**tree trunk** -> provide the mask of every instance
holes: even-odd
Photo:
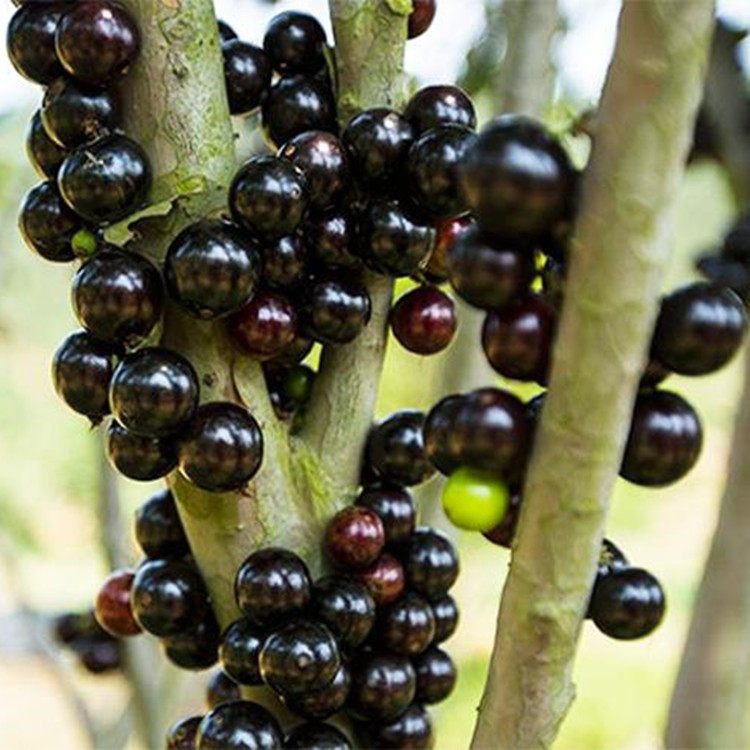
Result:
[[[615,53],[604,89],[592,158],[586,174],[549,391],[524,492],[525,499],[500,610],[495,644],[472,747],[477,748],[549,747],[573,699],[572,670],[578,638],[594,578],[608,506],[628,432],[636,392],[656,314],[669,246],[665,216],[681,177],[700,95],[713,17],[713,3],[708,0],[664,0],[645,3],[631,0],[623,4]]]

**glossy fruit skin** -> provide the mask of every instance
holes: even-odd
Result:
[[[222,20],[218,20],[217,23],[221,45],[223,45],[232,40],[238,38],[237,34],[229,24]]]
[[[470,207],[482,229],[492,235],[512,239],[531,239],[543,237],[564,214],[572,180],[572,169],[566,153],[541,125],[529,118],[507,115],[497,119],[483,129],[464,163],[463,182]]]
[[[699,417],[691,405],[679,395],[666,391],[658,390],[640,394],[636,400],[631,427],[620,473],[626,479],[638,485],[660,487],[674,483],[687,474],[697,461],[702,447],[702,427]]]
[[[436,12],[437,6],[436,0],[413,0],[413,9],[408,18],[408,39],[413,39],[419,37],[428,30],[432,23]]]
[[[409,656],[420,654],[428,648],[435,635],[435,621],[433,611],[428,601],[416,593],[408,591],[379,613],[374,635],[378,642],[388,652]]]
[[[298,334],[294,341],[275,357],[267,362],[264,366],[282,369],[287,369],[295,366],[304,360],[308,355],[312,349],[314,342],[298,332]]]
[[[330,132],[337,132],[336,111],[334,99],[329,85],[320,79],[301,76],[283,77],[272,86],[262,106],[262,119],[266,134],[272,143],[279,147],[300,134],[315,130]]]
[[[414,659],[414,666],[417,677],[417,685],[416,700],[421,703],[432,704],[438,703],[446,699],[454,688],[457,676],[456,667],[448,654],[440,648],[432,647]]]
[[[270,21],[265,34],[263,45],[276,71],[283,74],[314,74],[324,65],[324,56],[323,52],[326,42],[325,30],[314,17],[308,14],[294,11],[288,11],[279,14]]]
[[[404,568],[397,558],[388,553],[384,553],[369,567],[356,573],[355,578],[367,588],[373,599],[378,607],[389,604],[394,601],[403,593],[406,583]]]
[[[41,111],[37,109],[32,118],[26,136],[26,151],[30,162],[39,175],[44,178],[54,179],[61,163],[67,155],[68,150],[58,144],[50,138],[43,126],[41,119]]]
[[[107,430],[107,456],[113,467],[122,475],[136,481],[151,481],[164,477],[176,467],[177,457],[173,443],[167,439],[152,438],[133,435],[113,419]]]
[[[81,221],[62,199],[54,182],[50,180],[39,184],[31,189],[24,197],[21,205],[19,217],[19,229],[27,245],[44,259],[54,262],[67,262],[75,258],[71,243],[72,237],[81,227]]]
[[[741,299],[730,289],[704,282],[698,282],[681,288],[667,296],[662,302],[652,344],[652,355],[669,370],[682,375],[704,375],[714,372],[728,363],[740,347],[748,327],[747,313]]]
[[[264,244],[262,249],[263,267],[262,279],[265,285],[272,289],[281,290],[292,290],[298,287],[305,278],[307,267],[307,250],[302,237],[299,233],[294,233]]]
[[[286,696],[284,702],[289,709],[296,714],[308,720],[322,720],[330,717],[343,708],[349,693],[351,681],[349,668],[342,662],[332,680],[320,688]]]
[[[295,166],[286,160],[271,156],[256,156],[247,161],[237,173],[230,188],[229,202],[234,220],[259,237],[271,240],[294,232],[302,221],[308,204],[307,186],[303,175]]]
[[[465,397],[456,393],[445,397],[435,404],[425,418],[423,429],[423,437],[425,452],[428,459],[437,470],[447,477],[462,464],[462,452],[453,437],[454,424]]]
[[[297,329],[297,316],[294,306],[287,298],[273,292],[259,291],[246,305],[228,319],[228,329],[232,338],[243,353],[259,361],[271,359],[282,351],[295,340]]]
[[[93,639],[77,644],[75,650],[80,660],[81,666],[90,673],[96,675],[111,673],[122,668],[123,657],[120,643],[116,639],[108,640]]]
[[[637,568],[620,568],[603,577],[598,578],[592,595],[590,606],[591,616],[597,628],[610,637],[623,640],[629,640],[644,637],[653,631],[661,622],[666,605],[664,592],[657,579],[647,571]]]
[[[202,720],[198,729],[195,750],[280,750],[283,746],[283,736],[281,728],[271,713],[260,705],[249,701],[240,700],[221,705],[209,712]]]
[[[229,222],[212,219],[204,219],[191,225],[178,234],[170,245],[165,259],[164,274],[169,295],[192,315],[202,319],[212,319],[228,315],[238,310],[250,300],[255,293],[260,275],[261,258],[256,247],[237,226]]]
[[[368,508],[378,515],[383,526],[386,545],[396,545],[408,539],[415,527],[416,519],[416,510],[414,501],[409,491],[396,485],[378,484],[365,487],[354,503],[358,506]]]
[[[15,12],[8,25],[6,41],[8,57],[18,73],[30,80],[42,84],[49,84],[63,72],[55,51],[55,32],[61,16],[68,8],[67,3],[54,3],[26,3]]]
[[[454,546],[444,534],[433,529],[425,528],[418,528],[406,544],[403,556],[404,569],[410,588],[431,600],[444,596],[456,581],[459,570],[459,560]]]
[[[352,666],[352,685],[350,693],[349,709],[356,718],[363,720],[374,720],[380,722],[391,720],[400,715],[413,700],[416,689],[416,674],[408,658],[403,656],[382,654],[367,656]]]
[[[166,739],[166,750],[194,750],[198,727],[202,719],[202,716],[196,715],[178,721],[169,728]]]
[[[475,226],[461,233],[448,251],[446,260],[447,272],[452,287],[463,300],[474,307],[489,310],[501,309],[527,294],[536,273],[533,252],[526,247],[492,241]]]
[[[159,637],[171,636],[186,631],[199,620],[206,609],[207,593],[202,578],[193,564],[180,560],[147,560],[139,566],[136,572],[131,591],[131,606],[136,620],[143,630]]]
[[[449,639],[455,633],[459,620],[459,611],[455,601],[450,595],[446,594],[432,601],[433,614],[435,621],[435,635],[433,640],[433,644],[439,644]]]
[[[122,7],[112,3],[90,1],[76,5],[63,16],[56,30],[55,41],[57,55],[66,71],[80,81],[97,86],[106,86],[126,73],[140,51],[140,34],[136,23]]]
[[[369,509],[355,506],[349,506],[337,512],[329,522],[326,528],[324,545],[328,556],[334,565],[345,570],[365,568],[374,563],[382,551],[385,543],[385,535],[383,525],[378,515]]]
[[[227,492],[241,489],[257,472],[263,460],[263,436],[257,421],[246,408],[230,402],[211,402],[200,406],[191,422],[180,438],[178,445],[178,466],[181,474],[195,486],[210,492]]]
[[[343,575],[329,575],[318,580],[313,587],[312,596],[312,611],[315,618],[325,624],[335,636],[341,645],[348,648],[355,648],[365,641],[371,630],[375,620],[375,602],[365,585]]]
[[[261,627],[265,627],[290,616],[300,614],[308,604],[311,598],[312,582],[306,565],[297,555],[290,551],[280,548],[269,547],[260,550],[250,555],[240,567],[235,580],[235,597],[239,608],[254,623]]]
[[[300,620],[286,625],[269,636],[262,647],[259,658],[260,671],[265,682],[280,694],[297,694],[325,687],[332,681],[341,664],[339,649],[331,632],[323,625],[310,620]]]
[[[219,650],[219,658],[224,672],[237,683],[241,685],[260,685],[263,681],[260,673],[259,660],[260,651],[265,641],[266,635],[253,621],[246,617],[242,617],[231,624],[223,633]]]
[[[516,490],[511,493],[507,510],[503,519],[498,525],[488,531],[483,532],[484,537],[494,544],[507,548],[511,547],[515,535],[521,507],[522,497],[520,490]]]
[[[118,114],[116,105],[111,92],[99,90],[61,77],[51,84],[44,96],[41,112],[43,126],[49,137],[61,146],[70,149],[95,139],[113,129],[118,124]]]
[[[504,519],[510,505],[510,494],[507,486],[488,473],[465,467],[460,467],[451,474],[443,488],[442,497],[442,505],[447,517],[455,526],[467,530],[485,532],[492,530]]]
[[[368,742],[368,747],[377,748],[388,748],[392,750],[428,750],[433,747],[434,740],[432,724],[429,714],[425,708],[416,703],[409,706],[401,715],[389,722],[377,725],[369,724],[363,730]]]
[[[123,219],[138,209],[145,201],[151,186],[152,174],[148,158],[144,150],[134,141],[121,134],[112,134],[77,148],[63,161],[58,174],[58,186],[64,199],[76,213],[95,224],[111,223]]]
[[[197,374],[189,361],[177,353],[162,347],[146,347],[127,355],[117,367],[112,378],[109,395],[112,412],[119,423],[135,434],[153,437],[166,437],[174,434],[186,426],[196,412],[199,396],[199,386]]]
[[[468,205],[460,177],[461,167],[476,137],[472,130],[459,126],[448,126],[434,129],[426,133],[413,143],[409,151],[406,167],[409,187],[409,196],[421,210],[435,218],[448,218],[467,213]]]
[[[170,559],[183,557],[191,551],[179,516],[174,498],[171,492],[165,489],[157,492],[147,499],[141,507],[136,511],[134,524],[136,541],[141,549],[148,558]]]
[[[218,625],[212,613],[206,613],[201,616],[200,620],[183,632],[167,637],[163,640],[164,653],[168,660],[182,669],[191,670],[204,670],[216,665],[220,634]]]
[[[671,373],[668,369],[655,359],[652,356],[647,363],[642,374],[639,384],[639,388],[654,388],[661,384]]]
[[[292,162],[304,175],[308,185],[311,205],[315,210],[324,210],[333,206],[348,186],[350,177],[349,160],[342,142],[333,134],[321,130],[304,132],[293,138],[280,149],[279,156]]]
[[[136,635],[140,633],[142,629],[133,616],[131,605],[131,589],[134,577],[133,572],[128,570],[117,570],[109,575],[98,592],[95,605],[95,616],[102,628],[115,637],[123,637]]]
[[[206,692],[206,702],[207,706],[210,710],[224,703],[232,702],[241,699],[241,692],[239,684],[226,674],[222,669],[218,669],[211,677],[207,685]],[[191,746],[190,750],[194,750]]]
[[[522,475],[528,457],[530,434],[530,427],[523,403],[508,391],[494,388],[483,388],[466,395],[455,415],[450,436],[450,453],[461,457],[461,464],[496,475],[500,479],[511,484]]]
[[[461,126],[472,130],[476,128],[477,121],[475,109],[471,100],[467,93],[457,86],[449,85],[436,85],[423,88],[416,92],[407,105],[403,115],[410,123],[417,134],[421,135],[434,128],[449,126]]]
[[[457,320],[454,302],[448,296],[434,286],[420,286],[399,298],[390,314],[390,324],[394,335],[401,345],[409,351],[422,355],[429,355],[444,350],[452,341],[457,328]]]
[[[163,304],[163,286],[159,272],[154,265],[140,255],[109,248],[102,250],[82,265],[73,280],[71,294],[74,312],[82,326],[93,335],[102,340],[134,346],[148,336],[160,318]]]
[[[546,384],[549,370],[553,344],[557,325],[557,315],[553,307],[541,296],[531,295],[498,311],[488,312],[482,330],[482,344],[488,361],[495,371],[507,378],[523,381],[534,381],[540,384]]]
[[[344,735],[336,728],[327,724],[308,722],[294,728],[287,738],[284,747],[290,750],[352,750],[352,746]]]
[[[270,62],[263,49],[235,38],[222,44],[225,83],[230,111],[233,115],[248,113],[260,106],[271,85],[272,71]]]
[[[448,254],[460,235],[474,225],[473,217],[467,215],[437,221],[435,225],[435,239],[433,249],[423,273],[426,279],[432,283],[441,284],[449,280],[448,259]]]
[[[79,331],[71,334],[63,341],[54,354],[52,365],[52,376],[56,392],[70,408],[96,422],[109,413],[108,392],[109,386],[117,361],[119,353],[117,349],[92,337],[87,332]]]
[[[369,321],[371,312],[371,300],[366,288],[358,281],[335,278],[320,279],[306,290],[300,312],[303,333],[324,344],[342,344],[351,342],[359,335]]]
[[[407,213],[401,205],[394,201],[377,200],[369,204],[361,219],[358,232],[358,252],[368,267],[377,272],[396,277],[412,275],[427,263],[434,243],[434,230],[430,227],[416,222]]]
[[[304,226],[304,236],[311,255],[314,261],[328,269],[354,268],[361,265],[361,260],[353,254],[355,235],[353,221],[346,212],[335,209],[327,212],[309,217]]]

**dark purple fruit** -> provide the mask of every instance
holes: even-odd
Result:
[[[635,484],[658,487],[668,485],[684,477],[695,464],[700,454],[703,437],[700,419],[691,405],[676,393],[658,390],[641,393],[636,400],[630,431],[620,472],[621,476]]]
[[[131,606],[137,623],[146,631],[158,637],[165,637],[187,631],[200,620],[207,608],[207,593],[200,574],[194,565],[181,560],[147,560],[137,569],[131,591]]]
[[[279,156],[289,160],[304,174],[308,186],[311,206],[319,211],[332,207],[349,184],[349,164],[347,154],[341,141],[333,134],[323,131],[308,131],[296,136],[280,149]]]
[[[392,180],[400,176],[410,148],[414,140],[414,132],[408,121],[397,112],[383,108],[366,110],[355,116],[348,124],[343,134],[343,141],[349,153],[354,173],[359,180],[370,186],[388,187],[393,192]]]
[[[536,274],[534,255],[528,248],[516,246],[489,240],[477,227],[470,227],[458,237],[447,253],[447,273],[453,288],[462,299],[472,306],[489,310],[499,309],[526,295]]]
[[[341,644],[346,647],[354,648],[362,644],[369,634],[375,619],[375,602],[368,590],[364,585],[350,578],[338,575],[322,577],[314,584],[312,598],[312,612],[315,618],[326,624]]]
[[[181,720],[172,725],[167,732],[166,741],[166,750],[194,750],[195,746],[195,740],[202,716],[196,715]]]
[[[484,537],[494,544],[507,548],[510,548],[514,539],[519,518],[522,496],[520,491],[516,490],[511,493],[508,507],[504,518],[497,526],[489,531],[483,533]]]
[[[381,722],[392,720],[404,712],[414,698],[416,690],[416,677],[415,672],[408,658],[400,655],[367,655],[352,666],[352,685],[350,693],[349,710],[357,719]]]
[[[743,302],[732,290],[705,282],[696,282],[672,292],[662,302],[652,344],[652,356],[669,370],[682,375],[704,375],[716,371],[729,362],[742,344],[748,325],[748,319]]]
[[[324,625],[308,620],[300,620],[286,625],[271,634],[264,643],[259,656],[260,671],[264,681],[281,695],[298,694],[322,688],[330,684],[339,669],[341,662],[338,646],[331,632]]]
[[[259,659],[260,652],[265,640],[266,636],[253,621],[246,617],[242,617],[231,624],[223,633],[219,650],[219,657],[223,670],[232,680],[241,685],[260,685],[263,681],[260,674]]]
[[[658,627],[663,617],[665,609],[665,597],[663,589],[656,578],[647,571],[637,568],[621,568],[597,579],[590,604],[590,613],[594,623],[600,631],[613,638],[625,640],[637,639],[649,634]]]
[[[383,610],[379,612],[374,634],[378,642],[388,652],[409,656],[420,654],[428,648],[435,635],[435,623],[434,614],[429,602],[419,595],[408,591]]]
[[[378,607],[389,604],[397,599],[403,592],[406,584],[404,568],[397,558],[388,553],[384,553],[369,567],[361,571],[357,571],[355,576],[357,580],[366,587]]]
[[[61,77],[46,90],[41,110],[41,117],[44,129],[50,138],[61,146],[70,149],[95,139],[110,132],[118,124],[118,115],[114,99],[111,92],[94,88]]]
[[[354,253],[355,238],[353,222],[349,215],[342,211],[334,209],[325,213],[309,217],[304,226],[304,237],[313,260],[323,267],[334,269],[358,267],[362,262]]]
[[[526,117],[507,115],[497,119],[484,128],[467,155],[463,171],[463,183],[469,204],[481,229],[495,236],[511,239],[532,239],[541,238],[552,230],[553,225],[564,217],[572,185],[572,169],[566,152],[542,125]]]
[[[434,242],[434,230],[430,227],[416,222],[406,213],[401,205],[394,201],[377,200],[369,205],[362,216],[358,230],[357,251],[368,267],[377,272],[396,277],[414,275],[428,261]]]
[[[263,45],[276,71],[283,74],[314,74],[324,65],[324,50],[326,42],[326,34],[319,22],[311,15],[295,11],[288,11],[279,14],[270,21],[265,34]]]
[[[272,292],[260,291],[242,308],[228,319],[228,330],[234,341],[244,354],[260,361],[271,359],[281,352],[295,340],[297,331],[297,316],[294,306],[287,298]]]
[[[140,49],[140,34],[134,19],[119,5],[96,0],[76,4],[63,16],[57,28],[55,38],[57,55],[66,72],[84,83],[100,86],[106,86],[126,73],[137,56]]]
[[[162,347],[146,347],[126,356],[116,368],[110,386],[110,404],[113,414],[120,424],[135,434],[153,437],[166,437],[180,431],[192,419],[198,406],[199,386],[197,375],[189,361],[177,353]]]
[[[558,317],[553,307],[541,296],[531,295],[513,303],[504,309],[487,313],[482,332],[482,344],[488,361],[495,371],[507,378],[523,381],[533,381],[546,385]]]
[[[352,750],[352,746],[343,733],[334,727],[324,723],[308,722],[294,728],[287,738],[284,747],[290,750]]]
[[[396,545],[408,539],[415,527],[416,511],[413,499],[409,491],[396,485],[382,484],[377,484],[365,488],[356,500],[356,505],[368,508],[378,515],[383,525],[386,545]]]
[[[114,672],[122,667],[123,655],[121,646],[118,640],[85,639],[80,644],[76,644],[75,650],[80,659],[81,664],[88,673],[97,675]]]
[[[403,556],[404,568],[410,588],[431,600],[444,596],[456,581],[459,570],[459,562],[456,550],[450,540],[443,534],[433,529],[418,528],[406,544]]]
[[[41,177],[54,179],[63,160],[68,155],[68,150],[58,144],[50,138],[43,126],[41,119],[41,111],[37,110],[32,117],[26,137],[26,149],[29,160],[34,168]]]
[[[108,394],[109,384],[118,359],[118,352],[113,347],[94,338],[85,332],[79,331],[69,335],[56,350],[52,364],[52,376],[56,392],[70,408],[94,421],[98,421],[109,412]]]
[[[262,249],[263,264],[263,272],[262,277],[264,284],[273,289],[285,290],[298,288],[306,276],[307,266],[306,260],[307,254],[305,244],[300,233],[282,237],[274,241],[265,243]]]
[[[262,120],[267,136],[273,144],[279,147],[299,135],[313,130],[331,132],[337,132],[336,108],[330,86],[325,82],[317,78],[299,76],[283,77],[272,86],[262,106]]]
[[[258,249],[235,224],[215,219],[203,219],[184,229],[171,243],[165,261],[164,272],[168,291],[172,298],[194,316],[204,319],[211,319],[228,315],[238,310],[251,299],[255,292],[259,278],[261,261]]]
[[[270,86],[273,72],[269,60],[263,49],[237,39],[233,39],[222,43],[225,83],[230,112],[232,114],[241,114],[249,112],[260,106]]]
[[[628,559],[622,551],[612,542],[605,537],[602,542],[598,564],[597,573],[598,576],[604,576],[616,570],[630,567]]]
[[[70,7],[65,2],[27,2],[15,12],[8,25],[6,40],[8,57],[16,71],[28,79],[41,84],[48,84],[64,72],[55,51],[55,33],[62,14]]]
[[[387,481],[404,486],[416,485],[429,479],[435,472],[426,455],[422,434],[425,416],[421,411],[403,410],[393,414],[374,427],[369,437],[367,445],[367,460],[378,476]]]
[[[432,24],[436,11],[436,0],[413,0],[412,4],[413,8],[408,19],[408,38],[413,39],[420,36],[426,32]]]
[[[95,603],[95,614],[97,621],[104,630],[111,635],[118,638],[137,635],[142,631],[141,627],[135,620],[131,604],[131,589],[134,578],[133,572],[129,570],[116,570],[109,575],[102,585],[97,595]]]
[[[371,312],[371,302],[366,287],[357,281],[330,278],[317,281],[306,289],[301,310],[302,329],[309,336],[317,341],[327,344],[344,344],[353,341],[361,332],[369,321]]]
[[[223,45],[230,41],[238,38],[237,34],[229,24],[222,20],[218,20],[217,23],[221,45]]]
[[[385,543],[385,537],[383,525],[378,515],[365,507],[349,506],[337,512],[328,523],[325,534],[325,550],[332,563],[342,569],[359,569],[368,567],[376,560],[382,551]]]
[[[432,647],[415,658],[413,663],[417,677],[417,685],[416,700],[421,703],[432,704],[441,702],[447,698],[454,688],[457,676],[455,665],[449,655],[441,649]]]
[[[110,462],[119,473],[128,478],[138,481],[152,481],[164,477],[175,468],[177,461],[175,448],[171,440],[139,436],[131,433],[112,419],[107,431],[107,455]]]
[[[268,710],[253,702],[240,700],[221,705],[209,712],[202,720],[198,729],[195,750],[280,750],[283,746],[283,733],[278,723]]]
[[[113,134],[77,148],[63,161],[58,174],[58,185],[62,196],[74,211],[87,220],[97,224],[110,223],[123,219],[138,209],[145,201],[151,186],[152,178],[151,168],[145,151],[134,141],[121,134]]]
[[[437,403],[426,416],[423,431],[423,437],[426,455],[431,463],[444,475],[448,476],[460,466],[463,458],[462,453],[453,437],[453,433],[456,419],[465,397],[461,395],[449,395]]]
[[[134,347],[148,336],[160,318],[163,302],[163,287],[160,274],[154,265],[140,255],[113,249],[103,249],[80,267],[72,282],[72,301],[75,314],[82,326],[93,335],[102,340],[119,342]]]
[[[239,609],[259,626],[264,627],[288,617],[301,613],[310,601],[312,584],[307,567],[303,561],[293,552],[279,548],[269,547],[260,550],[250,555],[240,567],[235,582],[235,596]]]
[[[428,750],[433,747],[434,740],[431,720],[429,714],[425,708],[418,704],[411,704],[401,715],[389,722],[378,724],[369,724],[362,730],[368,742],[368,747],[377,748],[388,748],[392,750]]]
[[[477,120],[473,103],[467,93],[457,86],[449,85],[435,85],[420,89],[412,98],[405,109],[404,116],[410,123],[416,133],[420,135],[434,128],[438,128],[454,125],[472,129],[476,128]]]
[[[351,679],[349,669],[346,665],[342,663],[331,681],[320,688],[289,695],[285,697],[285,703],[292,712],[308,720],[323,720],[333,715],[343,708],[349,694]]]
[[[432,605],[435,622],[435,634],[433,643],[436,644],[442,643],[451,637],[457,628],[459,619],[459,611],[455,601],[450,595],[447,594],[432,601]]]
[[[310,339],[298,333],[294,341],[275,357],[264,364],[267,367],[274,367],[278,369],[287,369],[295,366],[304,360],[313,348],[314,342]]]
[[[242,406],[229,402],[213,402],[200,405],[193,419],[179,439],[178,448],[178,464],[181,474],[194,485],[204,490],[214,492],[227,492],[239,490],[253,478],[260,467],[263,456],[263,435],[257,422],[250,412]]]
[[[148,558],[159,558],[163,559],[180,558],[188,554],[190,550],[183,526],[179,516],[175,501],[171,492],[165,489],[157,492],[148,499],[144,503],[135,513],[135,538],[140,548]]]
[[[409,351],[421,355],[434,354],[447,348],[453,339],[457,328],[457,320],[454,302],[448,296],[434,286],[420,286],[399,298],[390,314],[390,324],[394,335],[401,345]]]
[[[206,690],[206,704],[210,710],[225,703],[236,701],[241,699],[241,692],[240,685],[225,673],[222,669],[217,669],[210,678]],[[194,750],[191,746],[190,750]]]
[[[162,643],[165,655],[170,662],[182,669],[191,670],[206,670],[217,663],[220,634],[219,627],[212,612],[205,612],[197,623],[192,625],[185,631],[165,638]]]
[[[71,246],[72,237],[81,227],[81,221],[62,199],[54,182],[50,180],[39,184],[30,190],[22,201],[19,218],[19,229],[27,245],[44,259],[54,262],[66,262],[74,259],[75,255]]]
[[[437,221],[435,225],[435,238],[433,250],[424,269],[424,274],[427,280],[433,283],[441,284],[449,280],[448,259],[448,254],[460,235],[474,225],[473,220],[469,215]]]

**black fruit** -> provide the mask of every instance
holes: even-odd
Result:
[[[416,133],[420,135],[432,129],[452,125],[462,126],[473,130],[476,126],[477,122],[475,110],[471,99],[461,88],[450,85],[437,85],[426,87],[418,91],[409,102],[403,116],[410,122]]]
[[[304,237],[313,260],[322,266],[333,269],[344,268],[352,268],[361,265],[360,259],[353,254],[355,241],[353,222],[349,215],[343,211],[335,209],[327,212],[309,217],[304,226]]]
[[[202,716],[192,716],[181,720],[172,725],[169,729],[166,738],[166,750],[194,750],[195,746],[195,740]]]
[[[306,289],[300,313],[303,331],[309,336],[322,343],[331,344],[341,344],[348,343],[356,338],[368,323],[371,311],[371,301],[366,288],[357,281],[331,278],[319,280]]]
[[[392,720],[404,712],[414,698],[416,690],[416,674],[408,658],[402,656],[382,654],[364,657],[352,666],[352,685],[350,693],[349,707],[352,714],[358,719],[382,722]]]
[[[322,577],[314,585],[312,595],[312,611],[315,617],[328,627],[343,646],[353,648],[362,644],[371,631],[375,618],[375,602],[366,587],[353,579],[338,575]]]
[[[41,111],[37,110],[32,117],[26,137],[26,150],[30,162],[39,175],[45,178],[54,179],[61,164],[69,151],[51,139],[44,128],[41,119]]]
[[[220,41],[222,45],[234,39],[238,38],[237,34],[229,24],[222,20],[218,20],[217,23],[219,33]]]
[[[384,529],[385,541],[386,545],[396,545],[408,539],[415,527],[416,513],[414,501],[409,491],[396,485],[380,484],[366,487],[355,501],[356,505],[368,508],[376,513],[380,518]]]
[[[441,643],[450,638],[457,628],[459,619],[459,612],[455,601],[451,596],[447,594],[432,601],[432,605],[435,622],[435,634],[433,643],[437,644]]]
[[[261,259],[255,244],[245,236],[237,226],[228,222],[214,219],[205,219],[191,225],[178,234],[169,247],[165,261],[164,272],[168,291],[171,297],[194,316],[204,319],[210,319],[228,315],[238,310],[251,299],[256,290],[260,272]]]
[[[433,611],[428,601],[414,592],[407,592],[379,613],[374,635],[378,642],[386,651],[407,656],[414,656],[423,652],[428,648],[435,635],[435,621]]]
[[[115,222],[128,216],[140,207],[145,201],[151,186],[152,178],[151,168],[146,154],[136,142],[120,134],[113,134],[77,148],[63,161],[58,174],[58,185],[62,196],[74,211],[87,220],[97,224]]]
[[[68,4],[63,2],[28,2],[16,11],[8,25],[6,41],[8,57],[16,70],[24,77],[41,84],[48,84],[64,72],[55,51],[55,33],[62,14],[68,9]]]
[[[308,720],[323,720],[333,715],[343,708],[349,693],[351,680],[348,667],[342,663],[331,681],[322,687],[314,690],[307,690],[301,693],[288,695],[285,699],[286,706],[296,714]]]
[[[222,669],[219,669],[212,674],[207,685],[206,692],[206,704],[210,710],[224,703],[236,701],[241,699],[241,690],[239,684],[226,674]],[[194,750],[191,746],[190,750]]]
[[[174,498],[171,492],[165,489],[157,492],[148,499],[144,503],[135,513],[135,537],[139,546],[148,558],[157,558],[166,559],[183,557],[190,551],[187,539],[179,516]]]
[[[19,218],[19,229],[27,245],[44,259],[55,262],[66,262],[74,259],[75,255],[71,246],[72,237],[81,227],[81,221],[62,199],[54,182],[50,180],[39,184],[30,190],[22,201]]]
[[[175,447],[170,440],[133,435],[113,419],[107,429],[107,455],[110,462],[117,471],[124,476],[137,481],[151,481],[164,477],[175,468],[177,461]]]
[[[413,662],[417,677],[417,685],[416,700],[421,703],[432,704],[438,703],[446,699],[454,688],[457,676],[455,665],[449,655],[441,649],[432,647],[415,658]]]
[[[262,684],[259,665],[259,656],[266,637],[254,622],[244,616],[232,623],[223,633],[219,650],[219,658],[224,672],[237,683],[241,685],[258,685]]]
[[[235,597],[240,610],[258,625],[263,627],[292,615],[300,614],[310,601],[312,584],[307,567],[300,557],[290,551],[279,548],[269,547],[251,554],[240,567],[235,582]]]
[[[423,428],[423,438],[427,459],[443,474],[448,476],[461,465],[463,458],[462,451],[456,441],[452,439],[456,418],[463,404],[464,397],[460,395],[451,395],[444,398],[435,405],[426,416]]]
[[[260,106],[271,84],[272,70],[269,59],[263,50],[251,44],[235,39],[222,43],[225,82],[229,106],[231,114],[241,114],[249,112]]]
[[[517,490],[511,492],[509,504],[503,519],[497,526],[490,530],[483,533],[484,537],[494,544],[507,548],[511,547],[514,539],[519,518],[522,499],[521,491]]]
[[[246,408],[230,402],[212,402],[200,406],[178,443],[178,463],[181,474],[198,488],[214,492],[227,492],[241,489],[257,472],[263,459],[263,435],[257,422]]]
[[[419,528],[412,535],[406,544],[403,556],[404,568],[410,588],[431,600],[437,599],[445,595],[455,582],[459,571],[459,563],[456,551],[450,540],[440,532],[427,528]]]
[[[198,729],[195,750],[280,750],[283,746],[283,735],[279,724],[269,711],[258,704],[248,701],[242,700],[223,704],[209,712],[202,720]]]
[[[306,276],[306,247],[301,235],[297,233],[282,237],[276,240],[264,243],[262,251],[263,261],[263,282],[271,288],[280,290],[293,289],[299,286]]]
[[[267,28],[263,44],[266,52],[272,62],[274,69],[283,74],[314,74],[324,65],[324,49],[326,42],[325,30],[312,15],[294,11],[287,11],[276,16],[271,20]]]
[[[109,386],[118,358],[118,351],[113,347],[94,338],[85,332],[79,331],[68,336],[55,352],[52,364],[52,376],[57,393],[70,408],[96,422],[109,413],[108,392]]]
[[[94,336],[105,341],[117,341],[133,347],[148,336],[160,318],[163,302],[163,286],[160,275],[156,267],[140,255],[113,249],[103,249],[83,265],[75,275],[72,285],[72,301],[75,314],[82,326]]]
[[[165,638],[163,642],[165,656],[175,665],[185,670],[201,670],[208,669],[217,662],[220,633],[219,628],[212,612],[207,611],[202,615],[200,620],[185,631]]]
[[[314,722],[308,722],[294,728],[287,738],[284,747],[290,750],[352,750],[352,746],[344,735],[337,729],[327,724]]]
[[[387,748],[391,750],[428,750],[433,747],[434,742],[432,724],[427,710],[419,704],[412,704],[398,717],[392,721],[377,725],[369,724],[362,730],[368,742],[368,747],[377,748]]]

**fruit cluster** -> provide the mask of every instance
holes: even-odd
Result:
[[[745,213],[738,218],[726,233],[718,249],[704,254],[697,260],[697,268],[704,276],[716,284],[729,287],[741,297],[746,304],[750,297],[750,214]]]
[[[53,624],[54,637],[60,644],[72,652],[85,670],[96,675],[108,673],[120,669],[122,658],[121,644],[118,639],[102,628],[92,610],[81,612],[66,612],[56,617]]]

